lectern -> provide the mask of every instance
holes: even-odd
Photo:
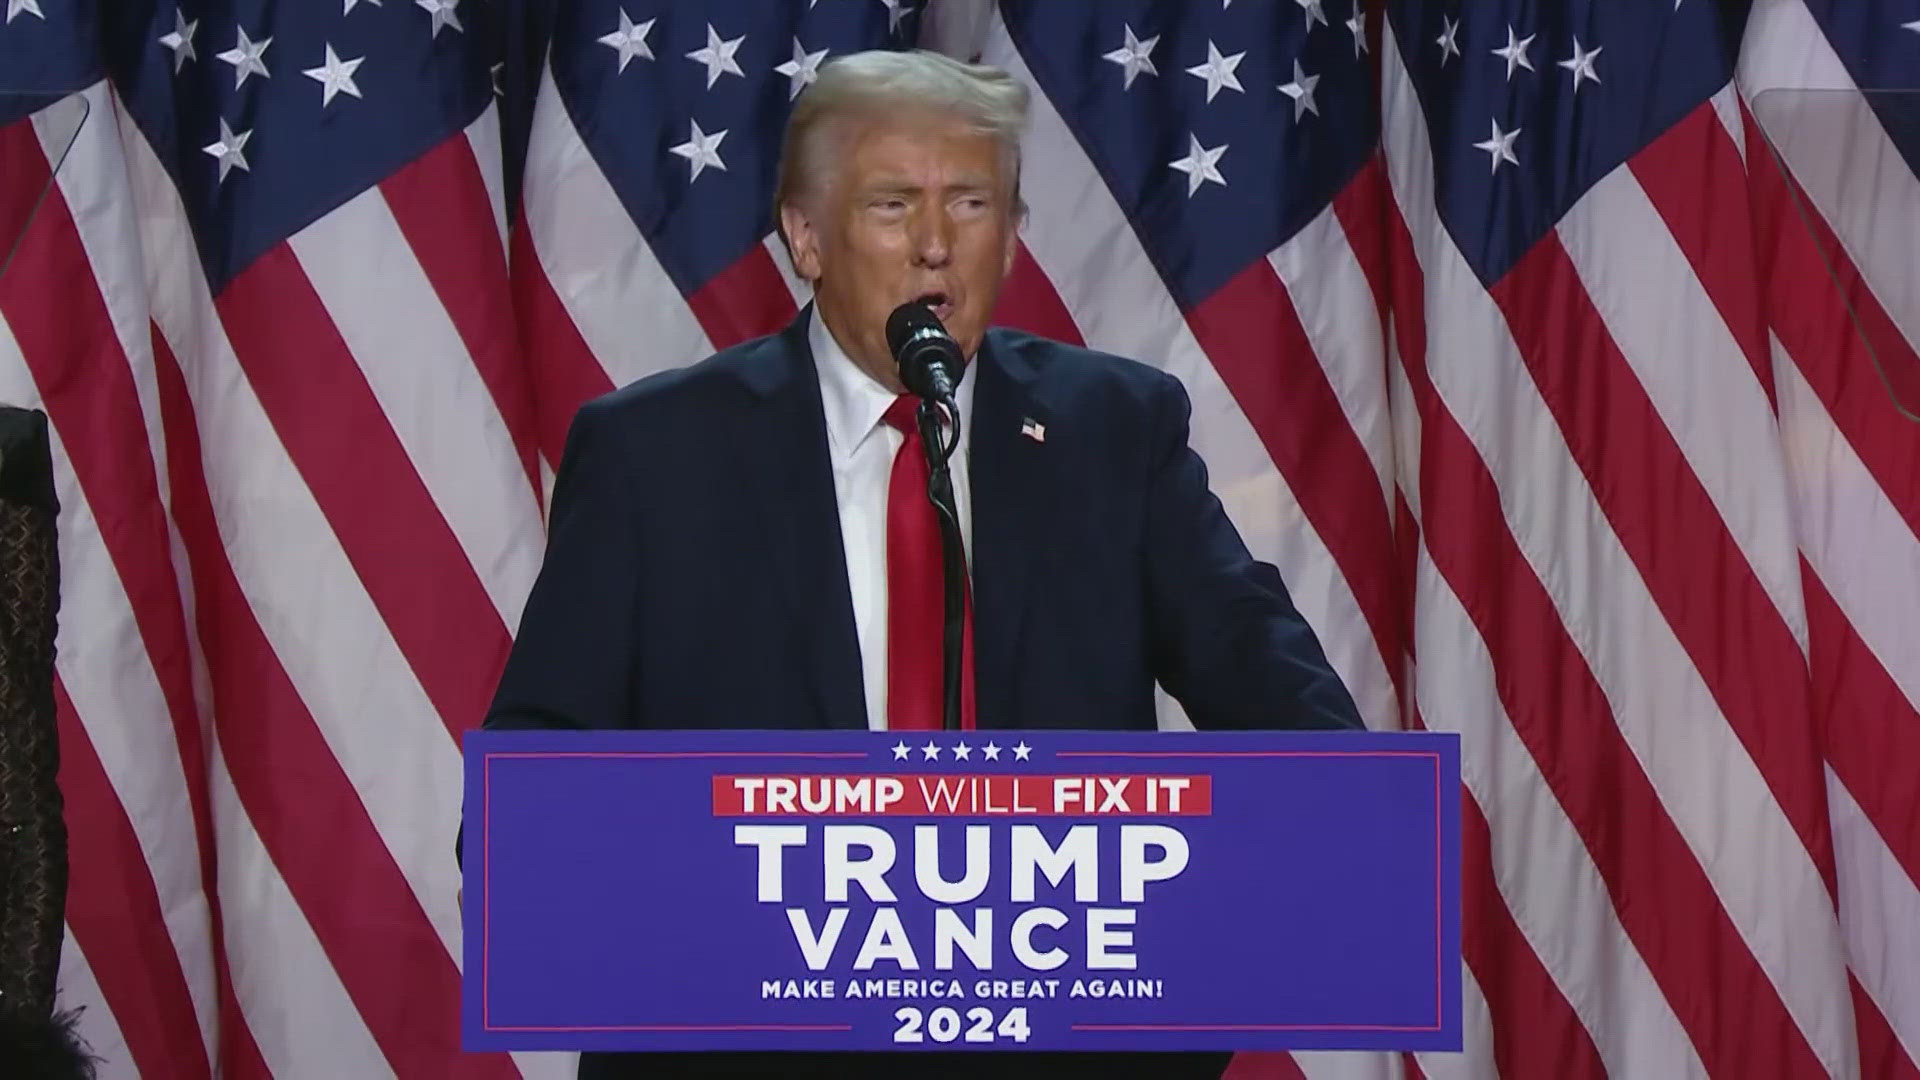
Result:
[[[470,1050],[1143,1050],[1272,1049],[1458,1050],[1461,1045],[1459,893],[1459,749],[1456,735],[1429,733],[982,731],[911,733],[747,731],[475,732],[466,736],[464,1044]]]

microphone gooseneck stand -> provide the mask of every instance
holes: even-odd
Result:
[[[966,562],[949,462],[959,441],[961,418],[955,391],[965,362],[960,349],[931,307],[920,301],[910,301],[895,308],[886,321],[886,338],[905,387],[921,399],[917,412],[917,426],[929,468],[928,497],[937,512],[942,539],[944,574],[943,698],[944,730],[953,731],[961,727],[963,646],[966,597]],[[953,439],[945,439],[941,422],[942,409],[952,421]]]
[[[944,583],[943,686],[943,728],[948,731],[960,730],[966,567],[964,547],[949,464],[959,439],[960,419],[957,407],[947,404],[954,421],[952,440],[944,438],[940,418],[943,405],[924,397],[915,415],[929,466],[928,496],[938,515],[943,551]]]

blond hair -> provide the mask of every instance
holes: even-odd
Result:
[[[786,242],[780,208],[820,189],[835,157],[831,146],[836,122],[881,117],[901,112],[927,112],[950,115],[997,139],[1002,150],[1004,174],[1010,178],[1017,214],[1024,215],[1024,204],[1019,198],[1020,142],[1028,121],[1030,89],[1003,70],[987,65],[965,63],[932,51],[869,50],[832,59],[823,65],[816,80],[798,96],[787,123],[774,193],[774,222]]]

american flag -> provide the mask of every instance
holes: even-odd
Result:
[[[773,170],[788,103],[833,55],[922,42],[1007,67],[1037,91],[1022,173],[1030,215],[1000,321],[1157,363],[1185,381],[1214,486],[1255,552],[1278,565],[1372,727],[1459,730],[1465,752],[1467,1049],[1463,1055],[1243,1055],[1233,1077],[1920,1076],[1920,453],[1920,429],[1894,402],[1920,368],[1920,109],[1886,97],[1821,126],[1829,153],[1788,154],[1796,89],[1920,88],[1920,0],[1563,0],[1396,0],[1364,12],[1347,0],[763,0],[759,2],[388,0],[3,0],[0,85],[85,96],[92,115],[62,162],[51,96],[0,103],[0,228],[22,219],[57,161],[61,171],[0,284],[0,399],[46,408],[56,437],[64,582],[57,695],[73,868],[62,988],[111,1077],[570,1076],[564,1056],[458,1054],[457,733],[478,723],[541,553],[542,502],[573,411],[585,398],[784,324],[808,298],[770,232]]]
[[[1389,3],[1381,78],[1396,472],[1410,530],[1413,718],[1462,733],[1470,757],[1468,961],[1480,1048],[1449,1067],[1508,1076],[1908,1076],[1920,1051],[1916,786],[1892,764],[1916,750],[1916,614],[1873,581],[1912,597],[1920,566],[1914,479],[1920,428],[1900,413],[1844,314],[1844,301],[1904,306],[1905,351],[1917,337],[1914,245],[1868,269],[1866,287],[1840,292],[1794,207],[1741,89],[1798,84],[1816,63],[1853,70],[1848,89],[1920,78],[1914,4],[1764,0],[1748,13],[1698,0],[1550,5]],[[1850,211],[1852,227],[1913,236],[1920,195],[1912,152]],[[1897,127],[1874,122],[1854,134],[1884,147]]]
[[[56,437],[63,583],[57,689],[72,867],[62,988],[110,1076],[512,1076],[512,1060],[459,1057],[455,834],[461,785],[456,735],[479,720],[541,553],[540,477],[530,394],[508,290],[502,160],[492,78],[502,44],[484,9],[458,0],[198,3],[9,0],[0,30],[0,81],[84,95],[91,113],[0,287],[0,397],[46,408]],[[0,127],[0,155],[11,179],[43,180],[54,161],[43,142],[55,108]],[[37,194],[39,184],[8,183],[5,200]]]

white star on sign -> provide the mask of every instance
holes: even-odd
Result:
[[[931,741],[922,748],[925,760],[937,760],[939,753],[939,748]]]
[[[1360,4],[1360,0],[1356,0],[1352,16],[1346,21],[1345,25],[1353,35],[1355,56],[1357,58],[1368,50],[1366,39],[1364,16]]]
[[[707,45],[703,48],[689,52],[686,57],[707,65],[707,86],[710,90],[724,71],[744,78],[744,73],[738,64],[735,55],[745,39],[745,35],[734,39],[723,41],[709,22],[707,26]]]
[[[1123,46],[1105,54],[1101,57],[1124,68],[1123,89],[1129,89],[1136,76],[1142,72],[1157,76],[1157,70],[1149,56],[1157,44],[1158,35],[1141,41],[1129,25],[1123,23],[1124,39]]]
[[[1187,174],[1190,198],[1196,193],[1204,183],[1211,181],[1225,186],[1225,181],[1217,166],[1219,159],[1229,147],[1225,144],[1213,149],[1203,148],[1196,135],[1190,134],[1190,152],[1188,156],[1171,162],[1169,167]]]
[[[1296,0],[1296,3],[1304,9],[1307,29],[1309,34],[1316,18],[1322,25],[1328,25],[1327,19],[1322,8],[1323,0]]]
[[[366,3],[376,6],[381,6],[381,0],[344,0],[344,4],[343,15],[350,14],[359,3]]]
[[[983,747],[983,753],[986,759],[990,761],[997,760],[1001,748],[991,741]]]
[[[887,8],[889,20],[889,34],[898,33],[900,23],[912,9],[902,6],[901,0],[882,0],[883,5]]]
[[[8,0],[6,22],[10,24],[16,16],[22,13],[30,14],[40,18],[44,21],[45,17],[39,5],[38,0]]]
[[[1280,85],[1277,89],[1294,100],[1296,122],[1309,112],[1318,115],[1318,109],[1314,98],[1315,88],[1321,76],[1305,74],[1297,58],[1293,63],[1294,81]]]
[[[818,78],[818,69],[830,50],[824,49],[810,53],[806,52],[797,36],[793,40],[793,58],[775,67],[776,73],[786,75],[790,80],[790,100],[795,99],[802,90]]]
[[[270,37],[256,43],[250,40],[243,29],[239,29],[236,47],[220,54],[218,58],[234,66],[236,70],[236,89],[243,85],[249,76],[256,73],[270,79],[270,73],[264,63],[263,55],[274,39]]]
[[[1528,48],[1536,35],[1530,35],[1523,40],[1518,39],[1511,25],[1508,26],[1508,42],[1505,47],[1491,50],[1493,54],[1507,60],[1507,77],[1510,81],[1518,67],[1523,67],[1529,70],[1535,70],[1527,54]]]
[[[1457,42],[1457,35],[1460,28],[1459,21],[1443,17],[1443,32],[1436,40],[1442,51],[1440,66],[1444,67],[1449,55],[1457,57],[1462,55]]]
[[[953,749],[953,755],[958,760],[970,760],[971,747],[964,743],[959,743]]]
[[[1013,748],[1015,756],[1015,760],[1028,760],[1032,749],[1022,741]]]
[[[908,757],[910,750],[902,740],[892,748],[895,760],[904,760]]]
[[[182,12],[176,9],[176,27],[174,31],[161,37],[158,42],[174,52],[175,71],[177,75],[188,60],[197,59],[197,54],[193,45],[193,38],[197,30],[198,20],[188,22]]]
[[[1903,24],[1903,28],[1920,34],[1920,20],[1914,20],[1916,21]]]
[[[437,39],[438,32],[444,27],[452,27],[455,31],[464,32],[464,27],[458,19],[456,8],[460,0],[416,0],[416,4],[431,15],[431,37]]]
[[[1210,103],[1223,86],[1242,92],[1244,91],[1234,72],[1246,53],[1242,52],[1228,57],[1221,54],[1213,42],[1208,41],[1208,62],[1186,69],[1188,73],[1207,81],[1207,99]]]
[[[721,130],[710,135],[702,132],[696,121],[690,121],[691,132],[689,141],[670,148],[670,152],[683,157],[691,162],[690,182],[698,177],[704,169],[709,166],[723,171],[727,168],[717,152],[718,146],[727,134],[727,130]]]
[[[1492,123],[1492,134],[1489,140],[1474,144],[1475,148],[1490,152],[1492,172],[1496,173],[1502,162],[1519,164],[1513,150],[1513,143],[1523,129],[1517,128],[1510,132],[1503,133],[1499,128],[1496,118]]]
[[[646,40],[656,20],[650,19],[636,25],[622,8],[619,12],[619,28],[600,37],[596,41],[615,49],[619,55],[618,71],[623,72],[630,60],[637,56],[651,60],[655,58]]]
[[[323,108],[329,105],[338,93],[344,92],[359,99],[363,96],[354,81],[354,73],[363,61],[365,57],[342,61],[328,43],[325,48],[325,60],[323,66],[304,70],[304,74],[322,83],[324,89],[323,98]]]
[[[1558,62],[1558,65],[1572,72],[1574,92],[1577,94],[1583,79],[1593,81],[1598,85],[1601,81],[1594,69],[1594,61],[1603,49],[1598,47],[1590,51],[1583,51],[1577,35],[1574,40],[1574,53],[1571,58]]]
[[[251,136],[251,130],[234,133],[224,118],[220,122],[220,140],[203,147],[204,151],[220,161],[219,180],[223,182],[232,168],[236,167],[250,172],[250,167],[244,155],[244,147]]]

